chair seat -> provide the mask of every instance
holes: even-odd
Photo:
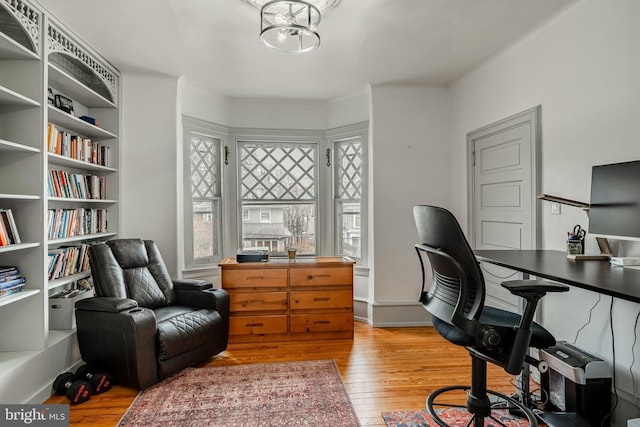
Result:
[[[433,316],[433,322],[434,326],[439,333],[450,342],[457,345],[467,347],[473,347],[478,345],[474,337],[467,334],[459,328]],[[482,324],[511,327],[518,324],[522,315],[492,307],[485,306],[479,320]],[[554,346],[556,341],[552,334],[535,322],[531,325],[532,334],[530,342],[530,347],[539,348],[545,348]]]
[[[193,310],[192,308],[176,306],[154,309],[158,323],[157,326],[158,360],[169,360],[179,355],[209,344],[220,332],[222,325],[222,318],[216,310],[210,309]]]

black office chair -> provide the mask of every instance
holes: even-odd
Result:
[[[485,295],[485,284],[481,269],[455,217],[447,210],[439,207],[422,205],[414,207],[414,216],[421,244],[415,245],[422,270],[422,289],[420,300],[427,311],[431,313],[434,326],[443,337],[452,343],[466,348],[472,358],[471,386],[449,386],[434,391],[427,397],[427,411],[438,425],[448,427],[434,408],[465,407],[439,400],[444,393],[466,391],[466,407],[469,418],[468,426],[484,427],[484,418],[490,418],[500,425],[504,425],[500,420],[505,412],[520,415],[529,419],[529,426],[538,426],[536,418],[527,406],[518,400],[504,394],[487,389],[487,362],[494,363],[513,375],[520,374],[526,361],[544,371],[544,365],[528,355],[529,347],[544,348],[555,345],[555,339],[549,332],[533,321],[537,303],[548,292],[568,292],[568,286],[537,280],[517,280],[501,283],[504,288],[527,301],[522,315],[484,305]],[[429,287],[426,282],[428,276],[423,256],[428,259],[433,279]]]

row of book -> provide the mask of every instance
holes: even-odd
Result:
[[[48,209],[48,239],[52,240],[71,237],[88,235],[107,232],[107,209],[100,209],[79,208],[75,209]]]
[[[63,247],[49,250],[48,255],[48,279],[53,280],[79,273],[89,271],[88,244],[82,244],[80,245]]]
[[[26,281],[26,279],[20,275],[18,267],[14,266],[0,266],[0,297],[5,297],[21,291]]]
[[[6,246],[12,244],[16,244],[21,243],[21,241],[12,211],[11,209],[0,209],[0,246]]]
[[[110,166],[110,151],[109,147],[93,141],[89,138],[75,135],[60,129],[50,122],[48,125],[48,152],[86,162],[103,166]]]
[[[76,174],[61,170],[49,170],[48,183],[48,195],[51,197],[57,197],[83,199],[106,199],[106,177],[87,174]]]

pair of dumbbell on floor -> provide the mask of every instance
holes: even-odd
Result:
[[[75,374],[68,372],[59,375],[55,380],[53,384],[53,388],[57,393],[66,395],[69,400],[72,404],[77,404],[82,403],[90,399],[93,394],[99,394],[108,390],[112,387],[114,380],[113,376],[108,373],[94,369],[87,365],[80,366]]]

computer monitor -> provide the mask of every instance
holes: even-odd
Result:
[[[589,216],[589,233],[598,237],[640,241],[640,160],[620,163],[593,166],[592,171],[591,190]]]

